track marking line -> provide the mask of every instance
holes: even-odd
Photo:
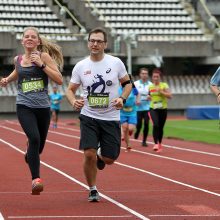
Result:
[[[149,217],[220,217],[220,215],[149,215]]]
[[[120,208],[126,211],[143,220],[149,220],[149,219],[141,214],[117,201],[109,197],[102,193],[99,193],[101,197],[105,199],[111,203],[114,204]],[[77,183],[79,185],[87,189],[89,189],[89,187],[85,184],[81,182],[60,170],[42,161],[40,163],[46,167],[60,174],[73,182]],[[23,154],[25,154],[25,152],[21,150],[14,145],[10,144],[9,142],[5,141],[4,140],[0,138],[0,141],[5,144],[12,148],[13,149]],[[82,153],[81,150],[80,152]]]
[[[46,218],[50,219],[51,217],[51,219],[60,218],[62,219],[67,218],[118,218],[116,219],[121,218],[131,218],[134,216],[128,215],[123,215],[121,216],[8,216],[8,219],[39,219]]]
[[[212,153],[204,151],[195,150],[187,148],[182,148],[174,146],[163,144],[164,147],[174,149],[185,151],[189,151],[190,152],[202,154],[214,156],[220,157],[220,154]],[[51,130],[48,132],[52,133],[57,134],[68,137],[77,138],[75,137],[79,138],[79,136],[72,135],[66,134],[60,132],[52,131]],[[141,140],[131,139],[130,140],[135,142],[142,143],[142,141]],[[154,144],[154,142],[151,142],[147,141],[147,143]]]
[[[1,212],[0,213],[0,220],[4,220],[4,218]]]
[[[149,174],[150,175],[167,181],[180,185],[197,190],[203,192],[220,197],[220,194],[201,188],[185,183],[162,176],[155,173],[138,168],[125,164],[119,162],[115,162],[115,164],[128,168],[134,170],[139,171],[143,173]],[[82,151],[75,149],[59,143],[53,141],[47,140],[48,143],[52,143],[53,144],[69,150],[74,151],[79,153],[83,153]],[[10,128],[9,130],[14,130],[12,131],[20,133],[24,134],[24,133]]]
[[[178,159],[170,157],[159,155],[151,153],[146,152],[133,149],[131,149],[131,151],[136,152],[142,154],[149,155],[151,156],[165,159],[179,162],[193,165],[198,166],[204,167],[207,168],[218,170],[220,170],[220,167],[210,166],[205,164],[197,163],[189,161]],[[53,131],[49,131],[52,133],[68,137],[73,138],[80,139],[80,137],[72,135],[62,133]],[[122,147],[122,149],[127,149],[123,147]]]
[[[204,151],[195,150],[187,148],[183,148],[175,146],[164,144],[163,145],[164,147],[174,149],[183,151],[187,151],[195,153],[203,154],[207,155],[220,157],[220,154],[212,153]],[[68,137],[79,137],[77,136],[65,134],[58,132],[49,130],[51,131],[48,132],[58,134]],[[11,124],[14,124],[19,125],[19,123],[8,121],[10,120],[7,120],[5,121]],[[131,139],[130,140],[135,142],[142,143],[142,141],[141,140]],[[147,143],[152,144],[154,144],[154,142],[147,141]],[[71,129],[73,128],[69,128],[67,130]],[[72,130],[73,131],[76,129]],[[3,127],[2,125],[1,127]],[[79,129],[78,130],[79,132]]]

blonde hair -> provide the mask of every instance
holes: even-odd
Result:
[[[23,37],[25,33],[25,32],[29,30],[33,30],[37,35],[40,41],[40,45],[38,45],[37,50],[41,51],[39,52],[44,52],[49,54],[56,63],[57,64],[59,69],[62,70],[63,68],[64,63],[63,56],[62,52],[61,47],[54,42],[46,38],[47,37],[40,36],[38,29],[34,27],[26,27],[23,32]]]

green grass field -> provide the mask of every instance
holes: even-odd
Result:
[[[196,141],[215,144],[220,144],[220,136],[219,121],[217,120],[167,120],[164,131],[164,136],[166,137],[170,137],[179,138],[185,140]],[[152,127],[151,125],[151,129],[150,133],[152,131]]]

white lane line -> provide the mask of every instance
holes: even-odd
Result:
[[[115,162],[115,164],[128,168],[134,170],[151,175],[152,176],[165,180],[173,183],[187,187],[193,189],[207,193],[213,195],[220,197],[220,194],[201,188],[185,183],[162,176],[152,172],[141,169],[125,164],[119,162]],[[74,151],[79,153],[83,153],[82,151],[75,149],[59,143],[53,141],[47,140],[48,143],[52,143],[53,144],[69,150]],[[23,133],[24,135],[24,133],[19,131],[17,132],[19,133]],[[12,129],[16,132],[17,130]],[[11,128],[10,129],[11,131]]]
[[[164,147],[178,150],[191,152],[196,153],[208,155],[213,156],[220,157],[220,154],[215,153],[211,153],[206,151],[195,150],[187,148],[183,148],[171,145],[163,144]],[[77,136],[67,134],[59,133],[61,132],[51,131],[51,130],[48,132],[61,135],[68,137],[79,137]],[[142,141],[141,140],[131,139],[130,140],[135,142],[142,143]],[[7,120],[5,121],[11,124],[14,124],[19,125],[18,123],[9,121],[10,120]],[[79,129],[68,128],[67,130],[75,131],[75,130],[79,131]],[[147,143],[152,144],[154,144],[154,142],[147,141]],[[1,127],[3,127],[2,125]]]
[[[131,218],[134,216],[128,215],[124,215],[122,216],[8,216],[8,219],[42,219],[46,218],[51,219],[55,219],[62,218],[60,219],[69,218],[95,218],[95,219],[98,218],[110,218],[108,219],[113,218]]]
[[[218,170],[220,170],[220,167],[210,166],[205,164],[197,163],[189,161],[178,159],[170,157],[154,154],[150,153],[137,150],[133,149],[130,151],[136,152],[142,154],[149,155],[155,157],[161,158],[174,161],[188,164],[202,167]],[[50,133],[52,133],[68,137],[73,138],[80,139],[80,137],[78,136],[66,134],[54,131],[50,131]],[[124,147],[121,148],[125,149]]]
[[[0,220],[4,220],[4,218],[1,212],[0,213]]]
[[[195,150],[187,148],[182,148],[174,146],[163,144],[164,147],[169,148],[185,151],[187,151],[195,153],[203,154],[207,155],[220,157],[220,154],[212,153],[204,151]],[[61,133],[61,132],[54,131],[50,131],[48,132],[52,133],[68,137],[72,138],[76,138],[76,137],[78,138],[79,136],[72,135],[68,134]],[[142,141],[141,140],[131,139],[130,140],[132,141],[142,143]],[[153,144],[155,143],[151,142],[147,141],[149,142],[148,143]]]
[[[183,148],[170,145],[164,144],[163,145],[164,147],[174,149],[183,151],[187,151],[195,153],[203,154],[208,155],[220,157],[220,154],[212,153],[204,151],[195,150],[187,148]],[[132,141],[142,143],[142,141],[134,139],[129,139]],[[147,143],[154,144],[154,142],[147,141]]]
[[[100,193],[100,196],[108,201],[113,204],[114,204],[122,209],[139,218],[143,220],[149,220],[149,219],[141,214],[117,201],[109,197],[102,193]],[[60,174],[73,182],[74,182],[83,187],[87,189],[88,189],[88,186],[85,184],[81,182],[67,174],[56,168],[42,161],[41,160],[41,164],[42,164],[46,167]],[[1,142],[7,145],[13,149],[23,154],[25,154],[25,152],[21,150],[14,145],[10,144],[9,142],[5,141],[2,139],[0,139]]]
[[[166,217],[164,218],[171,217],[220,217],[220,215],[216,215],[214,214],[212,215],[149,215],[149,217]]]

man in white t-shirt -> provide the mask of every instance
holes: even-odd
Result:
[[[84,172],[90,191],[88,200],[92,202],[99,201],[99,195],[96,186],[96,182],[97,168],[101,170],[105,168],[105,164],[113,164],[118,157],[120,152],[121,137],[120,122],[120,111],[131,91],[132,85],[124,65],[120,59],[103,53],[107,46],[107,35],[105,31],[99,27],[90,31],[88,38],[88,47],[90,51],[90,56],[77,63],[72,71],[72,75],[66,94],[67,98],[72,106],[77,110],[82,110],[79,117],[80,121],[81,138],[80,139],[80,149],[84,150]],[[83,99],[76,99],[75,93],[77,89],[82,84],[83,92]],[[124,89],[122,95],[118,98],[118,89],[121,83]]]
[[[147,138],[149,130],[149,120],[150,100],[149,87],[152,83],[149,80],[148,69],[146,68],[141,68],[139,71],[139,75],[140,79],[134,82],[136,88],[137,88],[139,95],[140,99],[138,103],[137,101],[137,120],[136,131],[133,138],[138,139],[142,126],[143,122],[144,122],[142,147],[147,147]]]

